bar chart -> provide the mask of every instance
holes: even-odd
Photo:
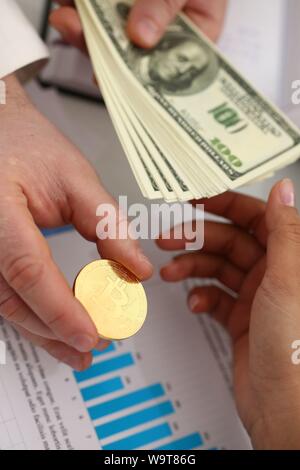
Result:
[[[186,450],[201,449],[204,444],[203,438],[199,432],[179,436],[170,419],[176,412],[176,406],[168,396],[168,392],[163,384],[159,382],[137,388],[129,387],[124,379],[124,375],[130,368],[134,369],[136,361],[133,352],[123,352],[121,347],[113,342],[109,348],[101,352],[95,351],[93,363],[90,368],[82,372],[74,372],[74,375],[100,443],[100,447],[104,450],[135,450],[140,449],[163,450]]]

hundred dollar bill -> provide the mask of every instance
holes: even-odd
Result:
[[[166,201],[172,202],[178,199],[167,179],[161,171],[159,167],[153,165],[152,158],[140,139],[135,128],[131,125],[130,116],[128,116],[129,108],[123,109],[121,105],[121,101],[114,91],[110,89],[110,78],[105,68],[101,67],[98,70],[98,65],[103,63],[103,59],[100,54],[100,50],[95,43],[95,35],[90,34],[93,28],[89,23],[86,33],[86,40],[89,48],[94,50],[93,58],[95,62],[95,73],[98,77],[101,84],[105,100],[112,117],[113,122],[125,151],[128,157],[129,163],[144,195],[152,199],[164,197]],[[82,20],[84,27],[86,20],[82,11],[82,2],[78,2],[78,7],[79,11],[82,15]],[[161,191],[157,183],[161,183]],[[183,199],[188,200],[188,195]],[[97,59],[95,56],[96,49]]]
[[[85,28],[85,33],[90,36],[90,53],[101,84],[101,75],[105,79],[106,87],[112,97],[110,111],[124,121],[125,133],[122,140],[137,139],[144,144],[129,155],[132,160],[139,158],[143,146],[147,154],[148,176],[137,170],[146,187],[145,180],[149,175],[149,167],[159,181],[160,190],[151,197],[166,197],[167,188],[173,188],[171,199],[185,200],[189,197],[211,196],[260,178],[298,159],[300,155],[300,135],[298,130],[281,112],[259,93],[229,63],[209,40],[183,15],[178,16],[155,48],[147,51],[134,46],[127,37],[125,27],[133,1],[107,0],[77,0]]]

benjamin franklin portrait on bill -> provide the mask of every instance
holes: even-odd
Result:
[[[214,79],[218,71],[218,62],[215,54],[195,35],[186,33],[179,25],[173,24],[158,45],[153,49],[148,51],[132,46],[129,52],[129,62],[133,65],[134,71],[140,81],[146,85],[152,85],[164,94],[173,95],[192,95],[208,87]],[[117,10],[125,24],[127,18],[131,7],[124,2],[120,2],[117,6]]]

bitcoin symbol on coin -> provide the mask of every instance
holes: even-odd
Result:
[[[107,277],[108,283],[103,293],[103,295],[111,296],[112,301],[116,304],[116,306],[120,308],[125,307],[128,303],[128,297],[125,292],[126,286],[126,284],[123,280]]]

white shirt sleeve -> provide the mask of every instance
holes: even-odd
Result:
[[[48,58],[48,50],[23,13],[14,0],[0,0],[0,79],[8,75],[33,64],[39,66],[40,62]]]

